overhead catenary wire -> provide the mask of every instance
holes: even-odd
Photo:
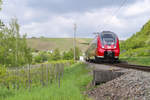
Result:
[[[114,4],[114,1],[116,0],[112,0],[111,4]],[[101,26],[101,25],[96,26],[98,27],[97,30],[98,28],[97,32],[96,30],[97,33],[99,29],[98,30],[99,27]],[[112,12],[111,16],[113,14]],[[104,22],[105,22],[105,21],[104,20]]]
[[[117,9],[112,13],[111,18],[105,21],[103,27],[101,29],[105,29],[106,27],[111,21],[114,17],[114,16],[118,14],[121,9],[121,7],[122,9],[125,4],[126,4],[127,0],[123,0],[123,1],[119,7],[118,9]],[[99,28],[99,27],[102,25],[98,25],[98,30]],[[113,0],[113,1],[114,1],[115,0]]]

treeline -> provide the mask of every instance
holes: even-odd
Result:
[[[62,53],[59,49],[55,49],[53,52],[43,51],[36,52],[36,50],[33,50],[27,46],[27,42],[26,35],[21,36],[20,32],[20,28],[18,22],[17,24],[17,19],[12,19],[9,25],[7,26],[3,24],[4,23],[0,21],[0,64],[7,67],[15,67],[22,66],[26,64],[33,64],[53,61],[64,60],[73,60],[74,58],[74,51],[75,50],[71,49],[68,51]],[[78,60],[80,55],[81,55],[81,51],[77,46],[76,49],[76,60]]]
[[[73,60],[74,58],[74,50],[72,48],[68,51],[62,53],[59,49],[55,49],[53,52],[45,51],[41,51],[37,52],[34,50],[33,50],[27,46],[27,42],[26,35],[21,36],[20,32],[20,28],[18,22],[17,24],[17,19],[12,19],[9,25],[9,26],[4,25],[0,20],[0,64],[7,67],[15,67],[22,66],[26,64],[33,64],[53,61],[64,60]],[[81,55],[81,51],[77,46],[76,49],[76,60],[78,60],[80,55]]]
[[[1,21],[0,22],[0,64],[4,66],[11,67],[21,66],[25,64],[33,62],[32,61],[32,56],[31,49],[27,47],[26,36],[26,35],[21,36],[20,33],[20,28],[18,22],[17,24],[17,19],[12,19],[9,25],[8,26],[6,25]]]
[[[48,51],[41,51],[37,53],[34,53],[33,56],[33,63],[32,61],[33,64],[38,63],[46,62],[47,61],[48,62],[62,60],[73,60],[74,58],[74,50],[72,48],[68,51],[64,51],[63,54],[58,48],[56,49],[52,52]],[[76,50],[75,54],[76,52],[76,60],[79,60],[79,56],[81,55],[81,50],[77,47],[75,48]]]

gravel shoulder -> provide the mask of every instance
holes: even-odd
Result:
[[[86,92],[89,96],[95,100],[150,100],[150,73],[148,72],[139,71],[130,69],[125,69],[113,67],[104,65],[95,64],[91,64],[92,68],[96,69],[98,70],[102,68],[102,69],[106,67],[106,69],[108,69],[121,70],[125,72],[125,74],[113,80],[102,84],[92,90]]]

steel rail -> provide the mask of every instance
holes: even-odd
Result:
[[[150,72],[150,66],[139,65],[135,65],[126,63],[119,63],[117,64],[106,64],[109,65],[119,67],[133,69],[140,70]]]
[[[102,64],[116,67],[124,68],[133,69],[140,70],[148,72],[150,72],[150,66],[139,65],[129,64],[125,62],[115,63],[112,64],[108,63],[97,63],[91,62],[89,63],[98,64]]]

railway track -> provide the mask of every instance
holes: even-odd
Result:
[[[129,64],[126,62],[122,62],[118,63],[114,63],[112,64],[106,63],[96,63],[98,64],[102,64],[112,66],[118,67],[125,68],[133,69],[140,70],[148,72],[150,72],[150,66],[139,65]],[[94,63],[93,61],[92,63]]]
[[[109,65],[118,67],[127,68],[139,70],[150,72],[150,66],[137,65],[125,63],[120,63],[116,64],[107,64]]]

